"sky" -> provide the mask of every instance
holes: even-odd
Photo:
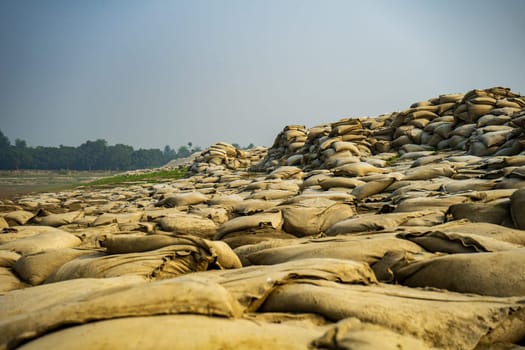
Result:
[[[519,0],[423,0],[325,0],[1,0],[0,5],[0,130],[13,141],[21,138],[30,146],[77,146],[88,140],[105,139],[110,144],[122,143],[138,148],[163,148],[166,144],[176,148],[189,142],[205,148],[219,141],[249,145],[271,146],[276,136],[286,125],[297,124],[309,127],[347,117],[372,116],[405,109],[412,103],[447,93],[465,92],[472,89],[504,86],[525,95],[525,1]]]

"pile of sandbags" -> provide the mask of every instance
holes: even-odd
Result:
[[[506,88],[497,87],[483,90],[472,90],[465,94],[449,94],[414,104],[408,109],[399,113],[394,113],[385,123],[386,127],[373,132],[374,136],[383,135],[390,143],[390,147],[404,152],[419,149],[454,149],[465,150],[470,154],[478,156],[497,155],[514,155],[523,151],[523,129],[519,120],[525,107],[525,99]],[[391,131],[391,140],[388,140],[388,131]]]
[[[308,134],[307,130],[305,126],[297,125],[288,125],[276,137],[272,146],[264,158],[259,163],[252,166],[252,170],[257,171],[264,171],[273,169],[280,165],[301,165],[303,161],[303,152],[301,151],[307,140]]]
[[[262,147],[256,147],[246,150],[239,149],[232,145],[225,142],[218,142],[205,150],[195,158],[194,163],[190,168],[190,172],[194,174],[201,172],[203,170],[202,165],[222,165],[229,169],[238,169],[240,168],[245,169],[250,167],[252,163],[258,162],[266,155],[266,148]]]

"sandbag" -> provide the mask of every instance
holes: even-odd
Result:
[[[6,221],[4,217],[0,216],[0,230],[2,230],[9,227],[9,225],[7,221]]]
[[[423,290],[391,285],[367,286],[352,285],[329,282],[310,283],[306,282],[282,286],[272,292],[257,311],[262,312],[317,313],[335,322],[352,317],[390,329],[403,335],[408,335],[423,340],[428,346],[446,349],[473,349],[479,346],[501,343],[516,343],[525,337],[525,308],[522,304],[524,298],[500,298],[465,295],[455,293]]]
[[[224,208],[216,207],[190,207],[188,213],[205,219],[209,219],[217,225],[223,224],[225,222],[229,220],[229,211]]]
[[[397,237],[409,240],[418,244],[426,250],[430,252],[448,253],[451,254],[502,251],[521,248],[522,246],[492,237],[485,235],[480,235],[473,233],[461,233],[437,231],[433,230],[425,232],[407,232],[399,233]]]
[[[379,180],[369,182],[365,184],[357,186],[352,190],[351,194],[355,196],[357,200],[362,200],[368,197],[382,192],[386,189],[393,183],[397,180],[393,177],[387,177],[387,178]]]
[[[374,273],[367,263],[348,260],[329,258],[307,258],[266,266],[249,266],[241,269],[223,270],[212,270],[193,274],[184,278],[201,279],[218,283],[228,290],[242,306],[245,312],[255,312],[270,293],[281,285],[287,284],[291,285],[308,280],[314,283],[324,281],[335,281],[339,283],[349,284],[372,285],[377,283]]]
[[[467,219],[472,222],[486,222],[501,225],[512,222],[510,215],[510,199],[500,199],[494,201],[481,203],[477,202],[471,203],[463,203],[451,205],[449,208],[449,212],[455,220],[463,219]]]
[[[296,236],[285,232],[281,230],[270,228],[260,228],[256,229],[251,229],[243,231],[237,231],[229,233],[220,240],[224,242],[233,249],[240,247],[251,246],[256,245],[263,242],[273,242],[287,240],[291,240],[296,239]],[[218,240],[213,242],[219,242]]]
[[[514,223],[515,227],[520,229],[525,230],[525,189],[519,189],[512,194],[511,199],[511,203],[510,205],[512,218]]]
[[[34,286],[42,283],[59,268],[66,263],[80,256],[89,254],[94,252],[91,250],[84,250],[68,248],[63,248],[39,252],[34,254],[26,255],[17,260],[13,267],[13,269],[20,278],[25,282]]]
[[[422,180],[427,180],[443,176],[444,177],[450,177],[456,173],[452,166],[448,164],[431,164],[422,166],[412,168],[406,171],[405,176],[401,179],[405,181]]]
[[[293,196],[297,193],[296,192],[285,190],[280,190],[277,189],[273,190],[263,190],[257,191],[252,194],[247,198],[249,199],[260,200],[266,200],[270,201],[275,200],[280,200],[288,198]]]
[[[21,255],[13,251],[1,250],[0,251],[0,267],[12,267],[15,263],[21,256]]]
[[[449,233],[470,234],[475,234],[493,238],[502,241],[523,246],[525,246],[525,230],[518,230],[494,224],[482,222],[473,223],[463,220],[458,221],[452,221],[432,228],[432,230],[437,230]]]
[[[45,216],[40,219],[39,223],[40,225],[56,227],[64,225],[70,224],[83,217],[84,213],[81,211],[74,211],[70,212],[57,214],[50,214]]]
[[[412,287],[434,287],[462,293],[470,293],[502,297],[511,296],[525,296],[525,248],[511,250],[471,254],[455,254],[436,258],[411,264],[394,272],[396,278],[401,284]]]
[[[283,223],[282,213],[279,211],[275,211],[273,212],[267,212],[246,216],[241,216],[230,220],[219,227],[215,235],[214,239],[219,240],[227,234],[231,232],[239,231],[244,230],[255,228],[267,227],[271,227],[277,229],[281,228]]]
[[[284,221],[283,226],[284,231],[299,237],[318,234],[323,232],[337,222],[344,220],[355,215],[355,211],[353,207],[349,205],[340,203],[327,199],[319,198],[320,199],[306,200],[297,205],[280,207],[282,212]]]
[[[5,220],[9,225],[9,226],[24,225],[36,216],[33,213],[25,210],[17,210],[15,211],[9,212],[5,214],[2,214]]]
[[[87,255],[74,259],[63,265],[47,279],[46,283],[61,281],[77,278],[103,278],[134,275],[153,280],[170,278],[191,272],[204,271],[213,266],[216,258],[205,244],[188,244],[186,245],[172,245],[154,250],[142,252],[110,255],[99,253]]]
[[[117,254],[136,253],[150,251],[170,246],[175,247],[177,245],[180,250],[189,249],[196,247],[203,249],[214,259],[212,262],[221,268],[237,268],[241,266],[237,256],[229,247],[222,242],[218,241],[209,241],[196,236],[185,235],[171,236],[158,234],[143,236],[128,234],[123,235],[108,235],[103,237],[101,241],[101,246],[105,247],[108,254]]]
[[[358,163],[350,163],[333,169],[335,176],[342,176],[355,177],[364,176],[372,174],[378,174],[387,172],[387,170],[380,168],[378,168],[368,163],[364,162]]]
[[[209,196],[197,191],[189,192],[172,194],[157,203],[157,206],[174,207],[193,205],[205,202],[209,200]]]
[[[236,205],[233,209],[233,211],[239,214],[246,215],[250,215],[262,212],[266,210],[274,207],[279,204],[279,202],[275,202],[257,199],[246,199]]]
[[[217,229],[217,225],[212,220],[189,214],[183,215],[161,217],[158,221],[161,227],[164,231],[171,232],[175,234],[187,234],[207,238],[213,237]]]
[[[452,180],[442,185],[442,189],[444,192],[452,194],[464,192],[475,191],[484,191],[494,189],[496,185],[495,181],[483,179],[466,179],[462,180]]]
[[[415,212],[420,211],[422,207],[428,210],[447,212],[450,206],[456,204],[463,203],[469,201],[468,197],[464,196],[456,195],[451,196],[436,196],[424,197],[408,198],[403,200],[399,203],[394,211],[397,213],[408,212]]]
[[[62,248],[71,248],[80,245],[81,240],[75,236],[62,230],[55,229],[51,231],[39,233],[35,235],[7,242],[7,243],[0,244],[0,250],[11,250],[23,255],[35,253],[47,250]]]
[[[302,179],[304,176],[304,174],[300,168],[293,166],[282,166],[272,171],[267,177],[269,179]]]
[[[363,322],[356,318],[348,318],[340,321],[333,326],[322,336],[314,340],[311,344],[311,349],[336,350],[374,350],[378,349],[387,350],[397,350],[401,349],[408,350],[430,350],[432,348],[420,340],[408,335],[402,335],[386,328],[369,323]]]
[[[143,212],[135,212],[131,213],[104,213],[97,217],[97,219],[91,225],[96,226],[108,225],[114,223],[122,224],[129,223],[139,222],[143,216]]]
[[[336,176],[334,177],[326,177],[322,179],[318,182],[322,189],[327,190],[334,187],[337,188],[354,188],[360,185],[365,184],[365,182],[354,178],[350,178],[341,176]]]
[[[373,263],[383,256],[387,251],[394,250],[401,250],[413,252],[419,252],[423,250],[419,245],[402,239],[398,239],[391,235],[373,235],[375,236],[359,237],[355,238],[335,237],[317,239],[313,239],[296,244],[288,244],[281,246],[252,251],[248,251],[236,250],[242,260],[254,265],[270,265],[310,258],[332,258],[343,259]]]
[[[428,210],[424,210],[422,211],[416,211],[408,213],[396,213],[361,215],[345,220],[339,222],[330,227],[326,232],[328,236],[333,236],[341,234],[353,234],[362,232],[379,231],[390,229],[394,229],[410,219],[427,215],[432,212]]]
[[[300,350],[307,349],[310,342],[322,334],[322,328],[305,327],[301,325],[287,324],[277,324],[240,319],[231,319],[193,315],[169,315],[161,316],[125,318],[98,322],[75,327],[50,334],[24,345],[20,349],[35,349],[52,348],[57,349],[100,350],[108,348],[117,349],[127,349],[132,348],[138,344],[145,350],[170,349],[236,349],[253,350],[295,349]]]
[[[148,283],[140,282],[134,279],[113,279],[109,282],[84,279],[36,287],[16,293],[10,293],[3,297],[4,308],[11,305],[16,309],[15,303],[24,298],[41,298],[54,292],[63,298],[61,300],[54,296],[52,300],[41,302],[47,304],[47,308],[32,307],[21,309],[17,315],[11,312],[2,316],[0,320],[0,343],[3,348],[12,348],[21,342],[26,341],[65,325],[69,326],[93,321],[133,316],[143,316],[187,313],[228,317],[239,317],[242,311],[235,299],[222,287],[214,282],[188,279],[173,279]],[[86,291],[80,288],[88,282],[95,284]],[[68,344],[74,348],[78,348],[77,344]],[[66,288],[76,288],[66,292]],[[127,338],[132,335],[128,333]]]
[[[2,294],[14,290],[20,289],[28,286],[20,280],[13,272],[11,268],[4,267],[0,267],[0,299]]]

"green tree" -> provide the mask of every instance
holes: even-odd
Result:
[[[189,157],[191,154],[190,150],[185,146],[180,146],[177,152],[177,158],[182,158]]]
[[[104,164],[104,159],[106,155],[107,141],[103,139],[98,139],[95,141],[87,141],[81,145],[80,145],[78,150],[79,152],[78,156],[79,156],[77,164],[78,169],[85,170],[104,169],[106,164]]]
[[[173,149],[168,145],[167,144],[164,148],[163,154],[164,160],[166,163],[173,159],[177,157],[177,154],[175,150]]]
[[[117,145],[107,147],[105,161],[106,165],[105,169],[118,170],[127,170],[132,168],[132,156],[134,149],[130,146],[122,144],[115,144]]]

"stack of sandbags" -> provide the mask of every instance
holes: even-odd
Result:
[[[522,116],[521,112],[525,107],[525,99],[506,88],[497,87],[483,90],[472,90],[465,94],[454,94],[442,95],[437,98],[415,103],[408,109],[399,113],[393,113],[385,123],[385,127],[373,131],[374,138],[382,138],[381,149],[376,146],[376,151],[385,151],[390,147],[403,153],[417,150],[434,149],[453,149],[466,150],[470,154],[479,156],[494,155],[512,155],[520,153],[523,149],[523,129],[519,121],[513,122]],[[389,145],[384,145],[387,141],[391,141]]]
[[[249,168],[253,162],[257,162],[263,158],[266,152],[266,148],[262,147],[257,147],[247,150],[241,150],[230,144],[223,142],[218,142],[208,148],[195,158],[194,164],[190,168],[190,172],[194,174],[201,172],[203,169],[202,165],[209,165],[224,166],[229,169]]]
[[[314,142],[314,147],[310,149],[307,159],[311,161],[309,165],[312,168],[322,168],[331,169],[345,164],[359,162],[361,157],[366,157],[371,155],[371,143],[367,140],[370,132],[364,128],[360,119],[344,118],[337,122],[331,124],[331,130],[328,135],[317,138]]]
[[[252,167],[252,170],[259,171],[265,171],[280,165],[300,165],[303,161],[303,153],[301,150],[307,140],[307,131],[305,126],[297,125],[287,125],[277,136],[272,146],[268,151],[266,157]]]

